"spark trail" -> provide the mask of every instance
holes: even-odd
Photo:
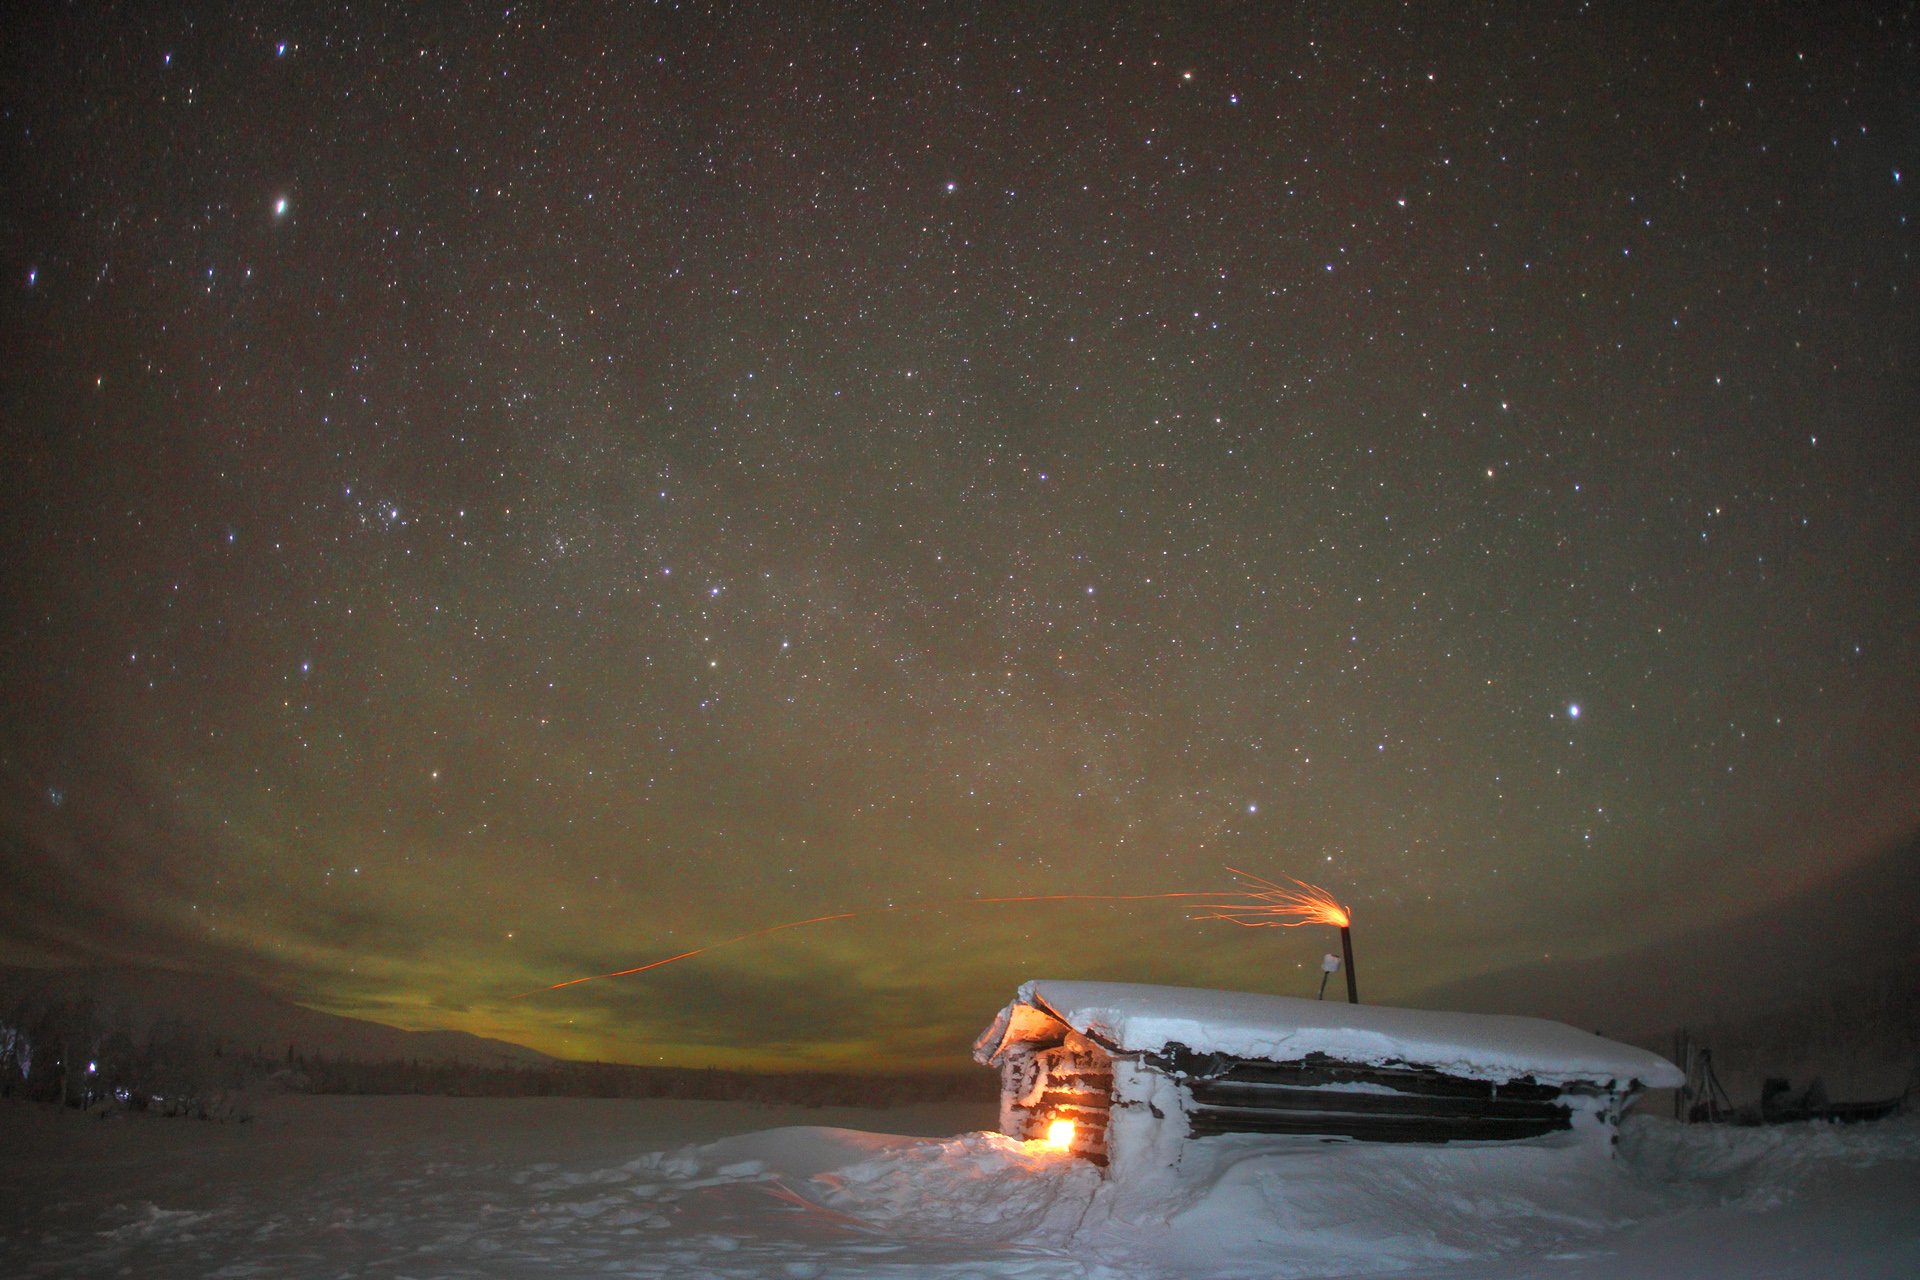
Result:
[[[1228,920],[1241,925],[1294,925],[1318,922],[1345,926],[1348,916],[1326,891],[1295,880],[1308,893],[1298,893],[1242,871],[1228,869],[1257,888],[1252,891],[1237,893],[1221,891],[1183,891],[1141,894],[1051,894],[980,897],[909,903],[831,914],[786,922],[739,934],[640,965],[616,971],[578,977],[516,994],[514,1000],[588,983],[634,975],[730,946],[783,931],[812,925],[882,915],[962,906],[1054,902],[1128,902],[1202,898],[1217,899],[1203,905],[1211,914],[1199,918]],[[1301,915],[1299,920],[1262,919],[1258,916]]]
[[[1255,887],[1251,890],[1227,896],[1243,900],[1205,904],[1214,913],[1204,918],[1222,920],[1249,927],[1298,927],[1308,924],[1323,924],[1342,929],[1350,927],[1351,919],[1349,909],[1337,902],[1326,889],[1289,877],[1298,889],[1292,889],[1229,866],[1230,873]]]
[[[725,947],[786,930],[835,921],[922,910],[931,910],[957,906],[1067,901],[1140,901],[1219,896],[1211,892],[1188,891],[1165,893],[1116,895],[1094,894],[1056,894],[983,897],[901,904],[826,915],[782,923],[733,936],[641,965],[613,972],[579,977],[520,993],[512,998],[516,999],[586,983],[641,973]]]
[[[1243,901],[1208,904],[1214,913],[1206,918],[1223,920],[1248,927],[1297,927],[1308,924],[1325,924],[1339,929],[1350,1004],[1358,1004],[1357,985],[1351,934],[1351,912],[1325,889],[1291,878],[1296,890],[1233,868],[1227,869],[1255,888],[1233,896]]]

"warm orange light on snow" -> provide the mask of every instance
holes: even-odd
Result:
[[[1290,889],[1237,869],[1228,869],[1254,887],[1241,896],[1254,900],[1251,904],[1227,902],[1209,904],[1215,913],[1212,918],[1252,927],[1296,927],[1307,924],[1323,924],[1344,929],[1350,925],[1350,912],[1335,900],[1328,890],[1294,879],[1298,889]]]
[[[1075,1135],[1076,1125],[1072,1120],[1059,1119],[1053,1121],[1049,1124],[1045,1141],[1049,1147],[1062,1151],[1070,1149]]]

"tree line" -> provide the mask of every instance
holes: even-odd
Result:
[[[331,1094],[420,1094],[472,1097],[571,1097],[740,1101],[766,1105],[886,1107],[933,1101],[987,1102],[998,1094],[993,1074],[979,1071],[889,1075],[821,1072],[767,1072],[568,1061],[490,1063],[417,1057],[370,1061],[288,1045],[235,1044],[173,1019],[156,1019],[142,1036],[133,1031],[123,1016],[105,1017],[96,1001],[84,998],[21,1000],[0,1022],[0,1096],[80,1108],[115,1108],[212,1119],[244,1119],[248,1095],[268,1090]]]

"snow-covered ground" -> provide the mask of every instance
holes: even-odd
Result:
[[[1655,1119],[1633,1119],[1613,1162],[1542,1139],[1505,1146],[1404,1147],[1229,1136],[1195,1144],[1178,1176],[1128,1188],[1104,1182],[1095,1168],[977,1130],[993,1121],[987,1108],[780,1111],[725,1103],[280,1096],[261,1100],[246,1126],[123,1116],[106,1120],[0,1103],[0,1275],[11,1277],[585,1277],[1104,1277],[1409,1275],[1434,1280],[1920,1276],[1920,1117],[1860,1127],[1686,1128]]]

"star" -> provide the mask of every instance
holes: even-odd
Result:
[[[47,47],[93,53],[41,60],[7,127],[24,185],[0,381],[28,415],[0,544],[20,613],[0,661],[0,829],[53,920],[0,909],[0,952],[246,969],[327,1003],[622,1059],[877,1068],[965,1061],[969,1017],[1054,954],[1090,977],[1236,987],[1321,952],[1255,951],[1179,917],[1016,906],[842,920],[883,901],[1218,888],[1224,865],[1305,875],[1395,924],[1372,935],[1378,1000],[1491,974],[1547,947],[1599,957],[1671,934],[1681,911],[1626,911],[1686,884],[1703,921],[1848,869],[1920,825],[1919,683],[1907,621],[1920,611],[1920,551],[1911,540],[1911,229],[1898,140],[1854,138],[1858,121],[1903,119],[1904,45],[1842,5],[1822,10],[1820,62],[1780,75],[1778,16],[1700,13],[1687,41],[1650,41],[1620,6],[1591,6],[1573,60],[1506,60],[1557,33],[1518,4],[1507,43],[1435,40],[1362,11],[1334,25],[1275,6],[1225,6],[1197,26],[1119,6],[1091,26],[1005,10],[909,33],[879,5],[805,36],[690,9],[628,41],[581,16],[459,13],[406,40],[315,9],[284,37],[223,10],[101,46],[81,7],[46,6]],[[545,1004],[501,995],[813,917],[831,921]],[[353,911],[314,901],[320,868],[358,864]],[[221,924],[222,949],[179,927],[185,885]],[[529,949],[497,945],[530,911],[568,926]],[[1607,884],[1564,862],[1605,848]]]

